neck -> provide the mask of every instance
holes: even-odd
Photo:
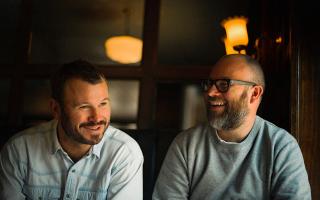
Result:
[[[230,130],[217,130],[217,134],[218,134],[220,138],[227,142],[234,142],[239,143],[245,139],[248,135],[252,128],[254,124],[256,115],[252,116],[250,116],[248,115],[244,121],[244,123],[242,124],[237,128]]]
[[[90,149],[92,145],[84,144],[82,144],[76,141],[66,134],[60,123],[58,123],[58,127],[57,132],[58,140],[60,144],[63,149],[74,162],[76,162],[82,158]]]

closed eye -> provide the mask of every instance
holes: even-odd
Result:
[[[108,102],[106,101],[105,102],[101,102],[100,105],[100,106],[104,106],[108,105]]]
[[[83,105],[79,106],[79,109],[88,109],[89,107],[89,105]]]

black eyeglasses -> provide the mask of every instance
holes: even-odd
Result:
[[[224,93],[228,91],[230,86],[234,84],[245,85],[249,85],[253,86],[257,85],[256,83],[252,82],[244,81],[240,80],[226,79],[214,79],[216,80],[210,79],[209,79],[202,81],[202,84],[201,84],[204,91],[208,91],[214,85],[215,85],[218,91],[222,93]]]

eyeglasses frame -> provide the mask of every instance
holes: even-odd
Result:
[[[235,82],[236,83],[239,85],[245,85],[256,86],[257,84],[253,82],[240,80],[224,78],[220,79],[207,79],[202,81],[201,83],[202,87],[205,92],[211,89],[214,84],[215,86],[219,92],[224,93],[228,92],[229,89],[232,84],[233,86]],[[228,85],[227,89],[226,91],[220,90],[218,86],[215,84],[219,81],[226,81]],[[207,84],[210,80],[211,83],[209,84],[211,85],[210,88],[208,84]],[[204,88],[209,87],[206,89]]]

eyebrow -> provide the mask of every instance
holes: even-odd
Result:
[[[89,105],[91,104],[88,102],[76,102],[78,103],[74,103],[73,106],[78,107],[76,106]],[[107,97],[103,99],[99,102],[110,101],[110,99],[111,98]]]
[[[103,101],[110,101],[110,99],[111,98],[107,97],[102,100]]]

